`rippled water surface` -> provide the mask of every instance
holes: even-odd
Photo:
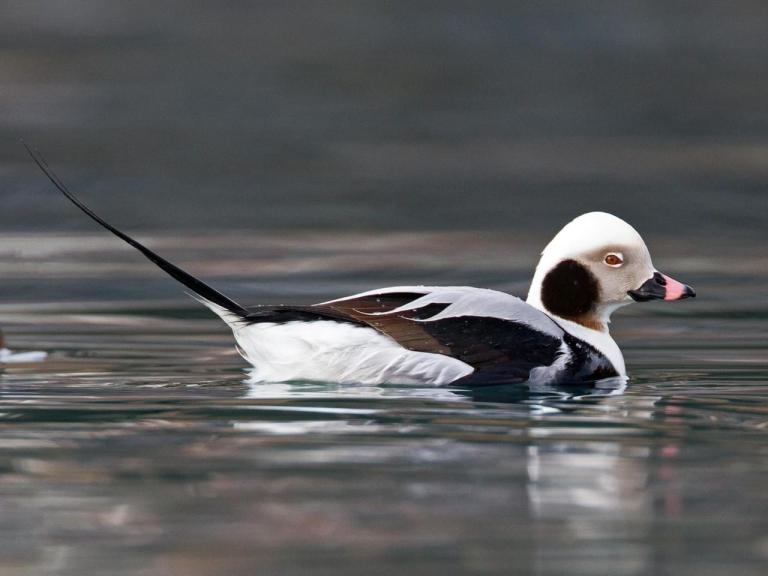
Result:
[[[155,576],[540,574],[545,576],[768,575],[768,259],[766,252],[768,149],[767,3],[763,0],[602,2],[380,2],[238,2],[37,0],[0,2],[0,327],[14,352],[47,351],[45,362],[0,364],[0,576]],[[391,284],[468,284],[524,294],[540,250],[559,226],[580,213],[602,209],[624,218],[644,234],[659,269],[696,287],[697,300],[633,306],[617,314],[612,328],[632,377],[627,388],[529,390],[514,386],[477,393],[438,388],[337,386],[315,382],[251,385],[228,330],[170,280],[64,202],[28,157],[18,138],[40,149],[68,185],[99,212],[244,304],[314,302]]]
[[[653,246],[658,267],[697,286],[696,301],[638,306],[617,315],[613,330],[624,351],[632,379],[626,390],[548,390],[502,389],[479,397],[457,390],[393,386],[361,387],[306,382],[249,385],[227,329],[117,241],[101,236],[5,236],[0,244],[0,314],[8,346],[18,350],[46,350],[47,361],[0,366],[0,556],[3,574],[390,574],[397,569],[411,574],[506,573],[638,575],[643,574],[765,574],[768,558],[768,382],[764,253],[714,253],[693,257],[688,247],[659,239]],[[407,282],[476,284],[524,293],[537,248],[511,236],[466,233],[365,235],[351,234],[274,234],[256,242],[238,235],[148,238],[150,244],[244,302],[307,302],[384,284]]]

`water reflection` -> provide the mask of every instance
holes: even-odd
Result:
[[[525,402],[532,405],[539,404],[544,405],[550,402],[561,400],[594,398],[598,399],[607,396],[621,395],[626,389],[629,378],[621,377],[602,379],[594,383],[578,384],[548,384],[544,383],[511,385],[507,384],[479,386],[465,389],[455,388],[455,393],[465,396],[479,402],[497,402],[518,403]]]
[[[189,574],[220,572],[239,574],[280,567],[261,562],[261,556],[289,554],[293,564],[308,569],[318,553],[337,571],[353,571],[374,560],[388,566],[432,566],[519,567],[547,574],[594,573],[596,558],[612,558],[612,574],[654,573],[662,564],[657,551],[665,546],[657,531],[685,546],[689,537],[675,527],[711,515],[706,491],[718,488],[723,471],[707,457],[738,438],[742,443],[728,458],[741,463],[764,439],[713,425],[720,439],[681,426],[681,407],[643,389],[619,395],[530,398],[517,403],[479,402],[451,391],[396,388],[347,390],[313,383],[254,386],[209,384],[185,389],[170,384],[159,387],[141,378],[110,388],[93,379],[82,389],[78,374],[59,376],[60,385],[77,385],[69,395],[29,387],[14,373],[4,376],[3,445],[0,452],[4,467],[2,504],[7,524],[23,532],[47,526],[40,535],[45,546],[9,544],[24,566],[72,573],[86,571],[114,557],[115,574],[133,570],[186,569]],[[725,519],[746,518],[750,526],[741,536],[755,540],[764,524],[757,510],[766,501],[750,467],[725,474],[757,508],[733,511]],[[204,532],[208,545],[191,553],[185,543]],[[144,550],[141,556],[122,554],[130,549]],[[189,565],[190,555],[206,569]],[[694,434],[698,441],[691,445],[685,434]]]

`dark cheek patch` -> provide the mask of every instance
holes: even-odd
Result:
[[[564,260],[549,272],[544,278],[541,295],[542,301],[547,310],[563,318],[572,318],[586,315],[593,310],[598,300],[599,294],[598,281],[590,271],[583,265],[573,260]]]

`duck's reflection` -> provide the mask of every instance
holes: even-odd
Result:
[[[590,397],[597,398],[620,395],[626,390],[627,378],[615,377],[584,384],[507,384],[482,386],[463,389],[454,389],[455,393],[479,402],[517,403],[556,400],[582,399]]]
[[[383,385],[339,384],[305,381],[279,382],[267,382],[255,381],[249,377],[244,383],[248,386],[243,398],[291,398],[311,395],[356,397],[361,398],[378,398],[387,397],[420,398],[445,401],[470,399],[474,401],[514,404],[522,403],[533,404],[556,400],[599,398],[621,395],[626,390],[628,379],[624,377],[613,377],[586,384],[510,384],[488,385],[465,388],[439,387],[435,386],[423,387],[408,385],[387,384]]]

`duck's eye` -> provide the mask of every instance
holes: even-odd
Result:
[[[621,254],[614,253],[610,253],[605,256],[604,261],[606,265],[613,267],[617,267],[621,266],[624,262],[623,258]]]

